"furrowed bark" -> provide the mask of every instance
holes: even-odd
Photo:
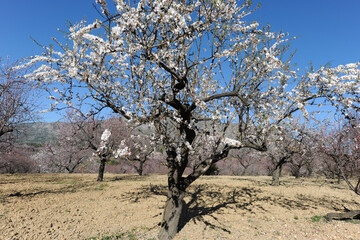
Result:
[[[161,228],[158,237],[160,240],[164,240],[173,239],[178,231],[179,227],[180,217],[183,211],[184,203],[183,197],[184,198],[185,189],[183,186],[181,177],[183,172],[180,165],[176,161],[176,150],[172,149],[167,152],[168,157],[167,161],[169,170],[168,177],[168,189],[169,187],[168,195],[163,214],[163,218],[161,224]]]
[[[179,190],[180,191],[169,191],[169,195],[165,205],[165,207],[163,215],[163,219],[161,223],[161,229],[157,237],[161,240],[166,240],[173,239],[177,233],[179,228],[180,218],[183,213],[183,211],[185,204],[184,199],[183,201],[184,196],[184,192]]]

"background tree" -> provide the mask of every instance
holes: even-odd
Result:
[[[100,140],[95,136],[91,139],[89,144],[92,146],[92,150],[94,151],[94,155],[98,157],[100,162],[99,166],[98,175],[97,181],[103,181],[103,178],[106,164],[115,158],[120,158],[128,156],[130,153],[129,147],[128,147],[125,142],[128,137],[129,128],[124,120],[120,118],[111,117],[111,118],[105,120],[100,123],[100,131],[103,131]]]
[[[159,239],[172,239],[178,230],[180,217],[184,204],[184,196],[186,188],[208,170],[211,165],[227,157],[230,150],[248,147],[265,151],[268,134],[280,123],[289,119],[294,112],[301,110],[306,118],[309,114],[305,106],[315,104],[314,99],[332,104],[343,103],[350,100],[357,102],[355,95],[358,84],[358,64],[351,64],[333,69],[325,68],[308,73],[302,77],[292,71],[286,50],[286,34],[273,32],[248,18],[253,11],[250,1],[239,3],[233,0],[219,1],[152,1],[142,0],[131,2],[115,1],[116,10],[108,9],[106,0],[98,0],[104,18],[87,25],[84,21],[71,27],[65,37],[71,42],[65,45],[57,40],[58,47],[45,48],[43,55],[32,58],[24,67],[39,62],[41,66],[26,77],[44,84],[60,81],[64,89],[56,88],[53,97],[58,103],[73,104],[78,100],[91,99],[104,108],[109,108],[129,121],[153,126],[167,154],[168,180],[168,198],[165,206]],[[199,157],[198,148],[205,148],[209,150]],[[183,175],[187,168],[192,169],[189,175]]]
[[[292,156],[291,160],[288,165],[290,173],[297,178],[304,176],[310,177],[316,169],[316,159],[318,158],[318,154],[316,150],[317,139],[316,138],[316,133],[314,124],[307,122],[301,124],[297,121],[292,122],[292,129],[296,130],[297,134],[297,146],[298,148],[297,153]]]
[[[254,170],[256,163],[260,163],[261,159],[263,156],[258,151],[248,148],[244,148],[239,150],[235,149],[229,152],[229,154],[227,158],[224,162],[223,164],[219,164],[220,172],[220,174],[228,174],[241,176],[250,175],[257,175],[261,174],[259,169]],[[224,166],[225,163],[229,164],[229,166]]]
[[[310,142],[305,142],[307,143],[302,142],[304,143],[301,147],[300,152],[299,152],[292,157],[290,162],[289,165],[289,170],[291,174],[297,178],[304,177],[309,177],[313,174],[315,166],[313,165],[315,164],[314,159],[316,155],[316,151],[315,151],[313,146],[309,145]]]
[[[347,160],[347,164],[344,168],[340,168],[342,176],[352,191],[353,191],[358,195],[360,195],[360,122],[359,117],[357,114],[351,119],[347,119],[344,123],[344,129],[346,136],[347,140],[345,144],[348,148]],[[351,180],[356,177],[357,179],[356,184],[353,184]]]
[[[150,160],[153,155],[156,151],[156,144],[157,142],[154,138],[153,134],[148,130],[142,129],[137,129],[134,134],[129,136],[125,142],[125,144],[129,149],[129,154],[125,157],[127,161],[129,161],[139,175],[143,175],[144,164]]]
[[[102,130],[99,129],[100,124],[92,119],[85,119],[81,116],[76,114],[76,112],[72,110],[68,110],[65,114],[63,122],[57,122],[57,139],[52,142],[46,143],[37,154],[33,157],[40,166],[40,170],[43,172],[65,172],[72,173],[76,171],[88,161],[92,155],[93,150],[92,145],[96,138],[96,134],[101,135],[97,132]]]
[[[284,129],[273,133],[269,142],[268,146],[268,150],[266,154],[273,166],[271,173],[272,177],[272,181],[271,185],[276,186],[280,186],[280,179],[283,167],[287,163],[289,163],[294,155],[299,153],[300,149],[300,141],[294,133],[295,132],[288,132],[288,129]]]
[[[327,168],[332,174],[337,176],[338,184],[343,178],[348,186],[355,194],[360,195],[360,186],[359,163],[360,159],[359,152],[359,123],[358,112],[354,111],[348,111],[350,112],[343,111],[342,113],[346,117],[341,121],[340,121],[334,131],[330,133],[326,132],[326,136],[330,138],[325,138],[320,147],[320,152],[329,158],[325,160]],[[345,208],[345,212],[328,213],[325,217],[329,220],[340,220],[357,219],[359,218],[360,210],[353,210]]]
[[[20,132],[24,133],[24,123],[28,123],[34,121],[36,118],[36,103],[33,95],[35,91],[30,83],[27,82],[23,77],[25,70],[16,69],[14,68],[15,64],[0,58],[0,154],[0,171],[11,173],[20,172],[29,172],[33,170],[31,160],[27,158],[26,153],[29,148],[26,146],[21,147],[16,142]]]
[[[339,185],[345,173],[346,176],[352,175],[353,166],[351,157],[352,153],[349,146],[350,142],[347,136],[348,135],[347,130],[349,129],[344,129],[341,125],[341,121],[339,121],[338,126],[326,129],[322,129],[318,134],[317,138],[317,152],[322,156],[322,160],[321,164],[322,168],[322,173],[328,178],[333,179],[337,179]]]
[[[14,64],[11,64],[8,59],[7,61],[0,58],[0,137],[8,133],[14,132],[15,130],[20,128],[22,123],[30,122],[30,121],[34,120],[35,114],[35,100],[32,94],[34,91],[30,83],[29,83],[23,78],[24,72],[23,70],[17,70],[14,68]]]
[[[120,136],[122,140],[116,151],[120,151],[122,153],[118,155],[120,161],[125,161],[132,166],[139,175],[143,175],[145,164],[152,164],[149,162],[157,162],[161,156],[162,147],[158,145],[159,141],[155,133],[155,129],[153,127],[146,125],[139,125],[131,126],[131,123],[126,123],[123,121],[125,126],[124,131],[122,131]],[[110,123],[108,126],[119,132],[119,127],[114,127],[114,125]]]
[[[0,163],[0,173],[30,173],[37,172],[37,167],[34,161],[29,157],[36,151],[31,147],[26,145],[22,145],[14,144],[10,145],[0,145],[1,150]]]
[[[337,178],[339,184],[342,179],[350,179],[359,174],[359,129],[358,131],[359,122],[356,117],[350,121],[347,119],[340,119],[336,126],[331,129],[326,131],[324,130],[318,134],[318,152],[323,155],[322,170],[325,176],[329,178]]]

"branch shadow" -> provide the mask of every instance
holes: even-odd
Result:
[[[203,184],[191,187],[187,194],[190,199],[187,203],[181,218],[178,231],[181,231],[186,224],[192,221],[196,224],[200,222],[204,223],[206,227],[223,231],[225,233],[231,234],[231,230],[224,226],[216,215],[217,214],[225,214],[224,209],[233,209],[235,212],[239,209],[246,211],[250,213],[254,213],[255,208],[266,211],[261,205],[255,206],[254,202],[258,200],[258,196],[261,192],[261,190],[255,188],[245,187],[240,188],[215,186],[206,184]],[[211,221],[207,220],[205,216],[210,217]],[[255,199],[247,202],[246,199]]]
[[[119,181],[144,181],[148,180],[149,176],[150,175],[140,175],[142,176],[135,174],[126,174],[128,175],[117,176],[113,178],[110,180],[108,181],[114,181],[112,182]]]
[[[47,194],[56,194],[73,193],[93,185],[89,184],[74,184],[76,185],[71,185],[63,187],[57,188],[59,189],[54,189],[38,190],[38,191],[35,189],[29,192],[29,190],[25,190],[17,191],[13,193],[8,194],[4,196],[3,195],[3,200],[6,200],[7,198],[18,197],[22,198],[23,197],[33,197],[38,195]]]
[[[40,177],[36,175],[33,179],[25,178],[17,179],[16,184],[27,183],[31,183],[33,184],[29,187],[25,184],[21,187],[16,188],[3,193],[0,192],[0,197],[3,201],[7,201],[7,199],[16,198],[31,198],[39,195],[56,194],[73,193],[81,191],[87,191],[95,189],[95,190],[103,183],[99,183],[94,181],[85,180],[80,177],[70,175],[66,177],[48,176]],[[37,185],[37,183],[41,183],[41,185]]]
[[[221,219],[219,219],[219,215],[226,214],[230,211],[236,212],[236,214],[247,215],[254,215],[273,211],[272,206],[284,208],[290,211],[295,210],[302,210],[317,209],[321,207],[338,210],[343,208],[344,200],[332,198],[316,198],[300,194],[295,196],[284,196],[271,194],[255,187],[238,187],[208,184],[193,185],[189,187],[185,195],[185,205],[180,219],[178,231],[180,231],[190,222],[196,224],[201,223],[205,224],[205,228],[209,228],[219,230],[225,233],[231,234],[231,230],[223,224]],[[145,185],[131,192],[125,193],[121,198],[134,202],[138,202],[144,199],[159,197],[167,198],[167,186],[163,185],[151,185]],[[352,201],[347,204],[354,204]]]

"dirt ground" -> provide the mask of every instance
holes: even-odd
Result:
[[[96,174],[53,174],[33,175],[0,175],[0,239],[156,239],[162,211],[166,198],[166,176],[153,175],[147,176],[106,174],[104,183],[96,183]],[[296,179],[288,177],[284,178],[281,186],[275,187],[269,185],[270,177],[249,177],[213,176],[200,178],[188,191],[186,199],[189,211],[175,240],[212,239],[272,239],[360,239],[360,224],[356,221],[335,221],[327,222],[322,216],[329,212],[341,211],[345,208],[352,209],[360,209],[360,197],[348,190],[345,184],[339,185],[323,179]]]

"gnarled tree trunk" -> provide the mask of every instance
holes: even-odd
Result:
[[[176,150],[172,148],[167,151],[167,160],[169,172],[168,173],[168,198],[166,202],[163,214],[163,218],[161,223],[161,227],[160,231],[158,235],[158,239],[163,240],[168,240],[174,238],[179,229],[179,225],[180,217],[183,211],[183,208],[185,204],[183,198],[184,198],[185,190],[188,185],[185,185],[182,178],[183,173],[186,165],[182,165],[175,160],[177,155]],[[187,163],[188,158],[187,152],[182,152],[181,157],[183,160],[182,164]]]
[[[161,240],[166,240],[173,239],[178,231],[179,230],[180,220],[184,210],[185,204],[184,199],[183,201],[184,196],[184,192],[178,192],[176,193],[169,191],[169,195],[165,205],[165,208],[163,214],[163,218],[161,224],[161,228],[158,237]]]

